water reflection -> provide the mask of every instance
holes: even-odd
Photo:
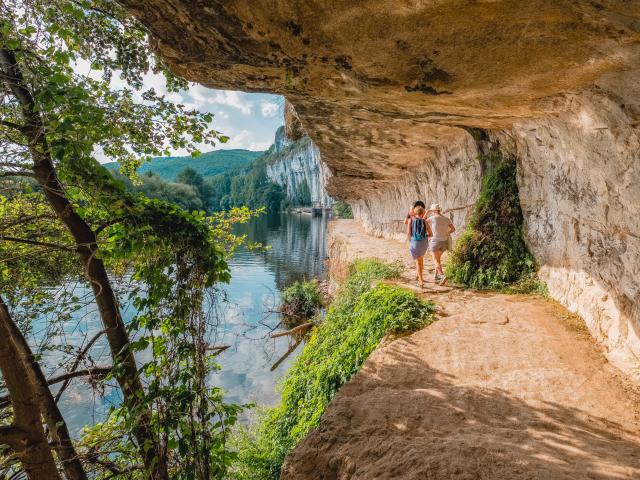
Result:
[[[229,391],[228,399],[235,402],[256,401],[262,404],[274,404],[278,398],[274,386],[299,352],[294,353],[273,372],[269,371],[271,366],[290,347],[289,338],[267,339],[269,333],[280,321],[274,313],[268,313],[276,308],[281,291],[296,280],[323,277],[326,254],[326,218],[292,214],[280,214],[258,218],[246,225],[238,226],[236,234],[247,234],[248,240],[270,246],[268,250],[257,252],[240,249],[231,262],[232,282],[225,288],[230,303],[224,316],[226,321],[217,342],[233,345],[219,357],[223,368],[212,381]]]
[[[326,243],[327,217],[315,217],[299,214],[277,214],[258,219],[246,225],[239,226],[237,233],[247,235],[250,241],[263,243],[272,247],[260,254],[267,268],[274,273],[277,288],[282,290],[295,281],[301,279],[322,277],[324,273],[324,262],[326,258]],[[243,251],[237,254],[233,260],[233,265],[242,265],[256,262],[255,253]]]
[[[212,383],[227,390],[227,400],[240,403],[254,402],[270,405],[279,400],[274,388],[298,352],[293,353],[274,373],[270,371],[271,365],[289,349],[289,338],[268,339],[268,334],[279,322],[277,316],[269,311],[274,310],[278,302],[280,291],[296,280],[323,277],[326,252],[326,218],[292,214],[280,214],[261,217],[237,228],[236,234],[246,234],[249,240],[271,246],[267,251],[251,251],[240,248],[230,263],[232,278],[229,284],[221,287],[227,300],[218,304],[219,327],[213,334],[213,343],[232,345],[217,358],[223,368],[208,379]],[[73,436],[77,436],[84,425],[102,421],[110,406],[120,403],[119,392],[116,388],[106,388],[102,396],[96,394],[90,386],[78,379],[73,381],[61,398],[60,405]],[[59,343],[81,348],[101,327],[98,315],[93,305],[73,313],[73,329],[61,329]],[[110,365],[108,346],[103,336],[92,348],[91,357],[96,365]],[[41,318],[29,339],[34,348],[53,326],[50,318]],[[45,363],[54,367],[46,373],[50,376],[62,372],[54,368],[61,360],[60,352],[51,351],[44,354]],[[131,306],[123,312],[126,320],[131,319],[135,312]],[[79,285],[73,294],[84,295],[87,286]]]

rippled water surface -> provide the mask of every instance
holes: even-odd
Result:
[[[217,357],[222,369],[209,380],[227,390],[227,400],[240,403],[253,402],[270,405],[278,401],[275,386],[299,351],[295,352],[272,373],[269,369],[289,347],[289,338],[268,339],[268,334],[280,322],[276,314],[271,313],[276,307],[281,291],[296,280],[323,277],[326,254],[326,218],[293,214],[260,217],[246,225],[238,226],[236,233],[246,235],[249,241],[262,243],[270,248],[262,251],[251,251],[241,248],[230,262],[232,281],[222,288],[226,297],[219,309],[220,324],[215,333],[215,344],[226,344],[232,346]],[[101,420],[109,407],[119,401],[117,389],[111,389],[98,396],[84,381],[76,380],[62,397],[61,406],[72,432],[77,435],[83,425]],[[59,333],[60,342],[80,346],[95,332],[101,328],[96,313],[88,310],[75,313],[76,321],[73,328]],[[92,357],[96,364],[108,364],[107,345],[102,339],[92,349]],[[31,339],[34,344],[48,327],[44,321]],[[52,366],[56,361],[56,352],[45,353],[45,363]],[[124,312],[126,318],[131,318],[134,312],[130,309]]]

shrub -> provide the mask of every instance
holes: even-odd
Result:
[[[539,291],[544,288],[535,277],[537,266],[534,259],[525,245],[523,233],[523,217],[520,205],[516,177],[516,163],[513,157],[505,159],[496,151],[482,157],[483,163],[495,166],[483,179],[480,195],[469,223],[463,234],[457,242],[446,267],[446,274],[453,282],[479,289],[489,289],[508,290],[509,286],[514,285],[513,290],[523,294],[525,290]]]
[[[333,208],[335,215],[339,218],[349,219],[353,219],[353,214],[351,206],[347,203],[339,200],[334,203]]]
[[[316,315],[322,307],[323,303],[323,296],[316,281],[297,281],[285,290],[282,294],[279,310],[283,315],[285,324],[290,325],[295,325]]]
[[[251,428],[240,431],[235,438],[239,458],[233,469],[232,478],[247,480],[277,479],[286,455],[311,430],[317,426],[327,405],[342,385],[351,379],[386,334],[400,334],[418,329],[433,321],[434,304],[420,300],[412,293],[402,288],[381,283],[373,285],[376,280],[398,276],[398,266],[374,260],[356,261],[350,268],[350,275],[339,291],[326,316],[324,323],[314,330],[302,353],[291,368],[283,381],[281,403],[276,407],[265,412],[258,424]]]

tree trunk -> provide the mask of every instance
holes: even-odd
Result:
[[[23,362],[19,351],[12,339],[8,326],[11,321],[7,307],[0,297],[0,369],[10,396],[13,409],[13,425],[0,428],[0,443],[8,444],[21,461],[29,480],[40,480],[45,479],[60,480],[56,465],[48,444],[41,421],[41,414],[35,390],[27,371],[27,367]]]
[[[62,464],[67,480],[88,480],[74,447],[65,421],[49,389],[47,381],[26,340],[7,312],[6,320],[3,316],[2,322],[6,323],[5,327],[19,354],[22,361],[26,367],[29,381],[33,384],[39,403],[41,412],[49,430],[58,458]]]
[[[32,95],[24,81],[22,73],[13,52],[2,48],[0,52],[0,62],[3,72],[4,81],[21,106],[21,113],[25,123],[24,130],[29,140],[29,148],[33,161],[34,178],[42,188],[47,199],[53,210],[74,238],[78,254],[85,266],[85,274],[91,285],[114,361],[114,374],[123,393],[124,402],[131,412],[139,412],[133,432],[146,469],[151,472],[153,480],[169,480],[164,449],[154,436],[150,424],[150,410],[141,405],[141,398],[145,395],[120,309],[103,261],[99,258],[96,234],[78,213],[65,195],[65,191],[57,176],[44,133],[45,127]]]

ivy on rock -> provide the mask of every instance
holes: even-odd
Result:
[[[533,292],[544,293],[545,287],[536,278],[537,264],[525,244],[523,230],[523,216],[520,204],[516,177],[517,163],[514,156],[504,157],[499,151],[493,151],[479,158],[489,169],[482,179],[481,191],[470,220],[464,232],[457,241],[446,266],[446,275],[454,283],[480,289],[493,289],[517,292]]]

